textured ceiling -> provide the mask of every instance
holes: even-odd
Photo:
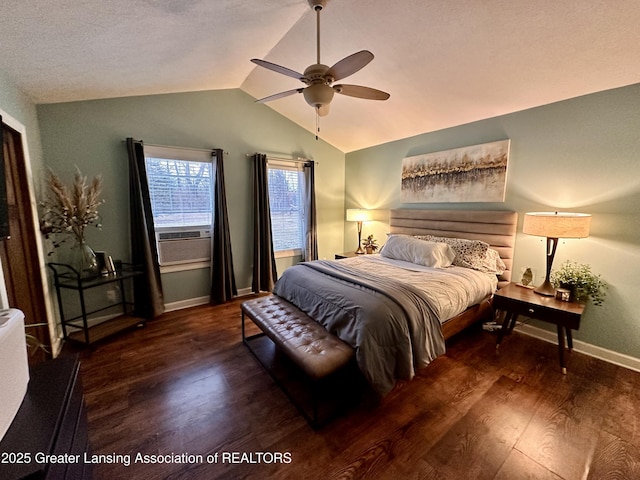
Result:
[[[353,52],[368,48],[376,58],[362,70],[340,82],[363,85],[387,91],[392,95],[386,103],[335,95],[329,115],[321,119],[321,137],[344,152],[599,91],[640,82],[640,6],[637,0],[401,0],[331,0],[321,15],[321,61],[329,66]],[[296,80],[255,66],[248,60],[259,57],[301,72],[315,61],[315,14],[303,0],[4,0],[0,24],[0,68],[38,104],[101,98],[214,89],[241,88],[256,99],[303,85]],[[315,131],[315,114],[299,94],[267,105],[310,131]]]

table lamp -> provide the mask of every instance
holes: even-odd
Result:
[[[555,292],[553,286],[550,281],[550,274],[559,238],[585,238],[589,236],[591,218],[590,214],[559,212],[531,212],[525,214],[523,225],[523,233],[530,235],[547,237],[547,245],[546,274],[544,282],[534,290],[536,293],[547,296],[553,296]]]
[[[358,232],[358,247],[355,253],[358,254],[364,254],[365,252],[362,248],[361,236],[362,228],[362,223],[371,220],[371,215],[369,211],[364,209],[347,209],[346,214],[346,221],[353,221],[357,222]]]

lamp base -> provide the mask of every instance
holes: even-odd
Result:
[[[548,296],[555,296],[555,288],[547,278],[545,278],[545,281],[540,285],[534,289],[534,292],[541,295]]]
[[[365,252],[362,247],[361,235],[362,231],[362,221],[358,221],[357,223],[358,233],[358,247],[356,251],[353,253],[360,255],[360,254],[364,254]]]

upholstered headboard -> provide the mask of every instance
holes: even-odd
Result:
[[[497,287],[501,288],[511,281],[516,231],[517,227],[517,212],[507,211],[435,210],[400,209],[392,209],[390,213],[390,233],[417,235],[429,234],[446,237],[464,238],[484,241],[499,253],[507,268],[503,274],[498,276],[499,283]]]

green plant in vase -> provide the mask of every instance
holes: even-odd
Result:
[[[378,241],[373,238],[373,235],[369,235],[366,239],[362,244],[367,254],[371,254],[375,252],[378,248],[377,242]]]
[[[68,188],[53,171],[49,170],[49,176],[47,180],[48,194],[45,200],[40,204],[43,210],[40,224],[41,230],[45,237],[51,240],[54,248],[61,246],[70,237],[74,243],[70,250],[70,258],[68,263],[82,276],[91,276],[99,273],[97,260],[92,248],[86,243],[85,234],[85,229],[91,225],[101,229],[100,218],[97,208],[104,202],[100,198],[102,186],[102,180],[99,174],[88,185],[86,177],[76,168],[73,184]]]
[[[581,264],[568,260],[563,263],[559,269],[552,272],[550,279],[551,283],[557,288],[565,288],[571,291],[571,299],[584,304],[590,297],[594,305],[599,306],[603,304],[606,293],[607,285],[599,275],[593,273],[589,265],[585,264]]]

